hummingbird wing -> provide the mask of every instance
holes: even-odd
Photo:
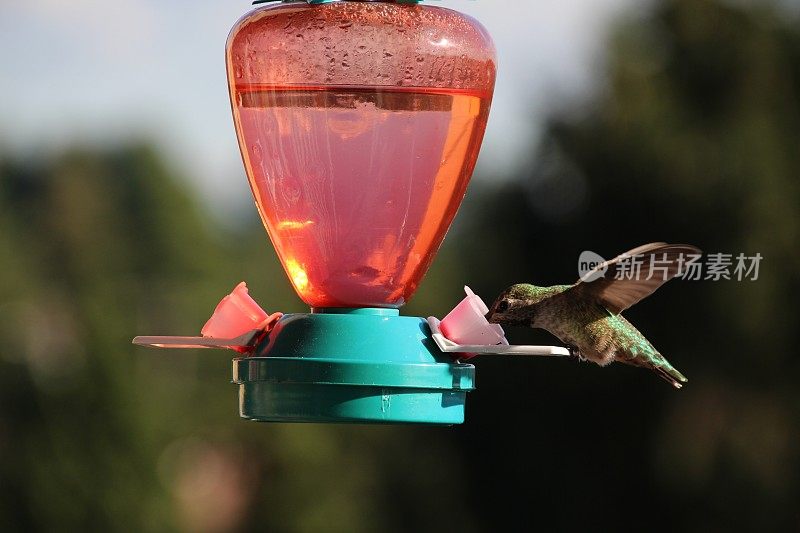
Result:
[[[669,280],[683,273],[683,268],[689,258],[701,254],[701,250],[691,245],[676,245],[660,242],[642,245],[601,264],[583,276],[568,292],[583,298],[594,299],[598,301],[614,314],[618,314],[650,295]]]

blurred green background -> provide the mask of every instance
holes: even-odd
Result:
[[[42,157],[0,151],[0,526],[3,531],[250,531],[567,530],[797,531],[800,527],[800,362],[798,358],[800,275],[800,27],[789,11],[767,2],[665,0],[615,22],[599,82],[591,93],[551,112],[540,140],[530,140],[529,158],[509,181],[475,180],[446,244],[406,314],[443,316],[461,297],[465,281],[487,300],[513,282],[561,283],[575,280],[578,253],[589,248],[607,257],[648,241],[690,242],[707,251],[764,256],[758,281],[674,282],[626,314],[691,382],[678,393],[645,371],[615,365],[605,369],[568,360],[478,357],[478,390],[469,396],[466,424],[448,428],[252,424],[238,419],[228,353],[215,352],[164,353],[130,346],[134,334],[195,334],[223,295],[244,279],[255,298],[270,310],[301,311],[253,209],[240,224],[224,224],[206,215],[197,194],[157,142],[144,139],[102,148],[79,144]],[[514,343],[554,342],[546,333],[511,329]]]

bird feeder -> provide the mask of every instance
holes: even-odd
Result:
[[[240,413],[243,418],[264,421],[456,424],[463,422],[465,398],[475,385],[475,367],[462,361],[465,352],[476,353],[504,341],[502,330],[491,329],[473,295],[466,299],[477,321],[468,351],[443,332],[438,320],[401,316],[399,310],[413,296],[435,256],[463,198],[479,152],[491,104],[496,71],[494,46],[485,29],[475,20],[451,10],[410,1],[298,0],[259,6],[236,23],[226,44],[227,71],[235,128],[256,207],[292,285],[311,313],[272,315],[255,308],[243,284],[222,302],[199,338],[138,337],[135,343],[163,347],[211,347],[236,349],[242,356],[233,360],[233,381],[239,386]],[[455,313],[463,318],[471,312],[466,307]],[[481,327],[489,340],[481,343]]]

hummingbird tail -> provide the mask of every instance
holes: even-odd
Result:
[[[663,367],[659,366],[656,366],[652,368],[660,377],[677,389],[681,389],[684,384],[688,382],[688,379],[676,369],[670,366]]]

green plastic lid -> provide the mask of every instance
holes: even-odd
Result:
[[[257,421],[292,422],[459,424],[463,422],[466,395],[475,388],[475,366],[455,362],[449,354],[442,353],[432,339],[427,322],[421,318],[398,316],[397,310],[375,309],[358,309],[284,315],[252,357],[244,357],[233,360],[233,382],[239,386],[240,416]]]

